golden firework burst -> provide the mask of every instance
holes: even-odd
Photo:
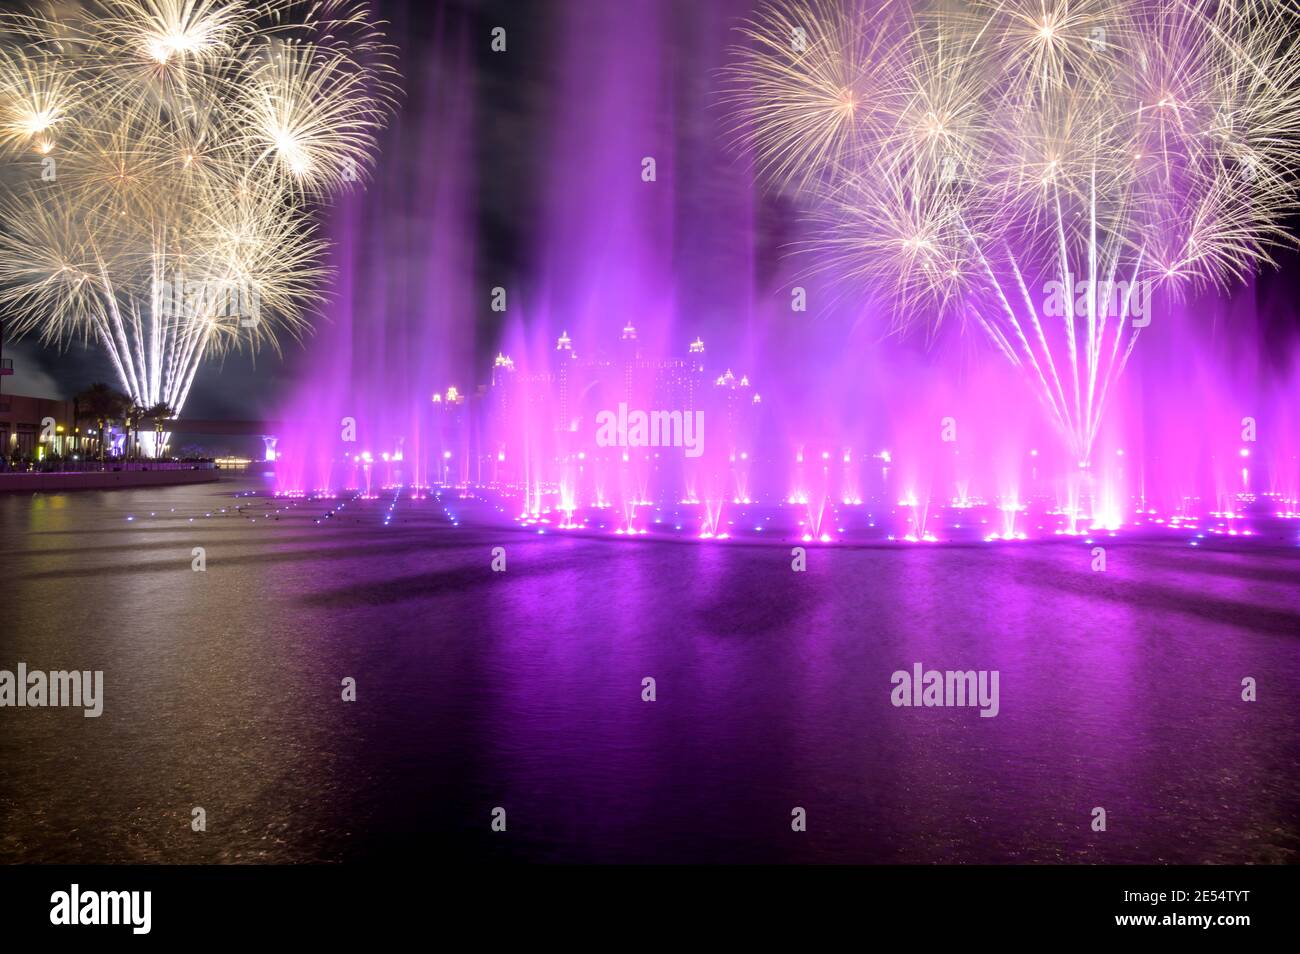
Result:
[[[348,0],[86,0],[0,15],[0,156],[8,165],[0,211],[0,298],[15,333],[38,333],[48,340],[93,339],[105,347],[129,395],[140,405],[182,407],[201,361],[231,348],[275,347],[281,333],[299,334],[319,297],[326,243],[317,236],[312,217],[325,198],[363,179],[396,94],[391,51],[365,3]]]
[[[1107,391],[1125,364],[1142,326],[1133,310],[1152,286],[1175,294],[1240,278],[1267,261],[1272,247],[1293,240],[1284,225],[1297,208],[1296,156],[1300,149],[1300,16],[1291,0],[936,0],[909,4],[773,0],[745,27],[727,80],[740,142],[752,151],[762,177],[802,193],[816,228],[804,247],[830,272],[889,291],[896,326],[937,322],[955,312],[983,327],[997,349],[1027,373],[1080,460],[1090,453]],[[836,111],[834,90],[847,88],[862,109]],[[790,51],[791,35],[818,40],[801,56]]]

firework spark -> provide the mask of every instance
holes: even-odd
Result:
[[[1290,40],[1300,19],[1293,4],[1276,0],[975,0],[913,4],[774,0],[745,26],[729,75],[739,139],[754,154],[760,173],[780,188],[793,187],[805,195],[816,231],[809,243],[824,268],[888,293],[900,328],[957,315],[982,329],[998,351],[1025,372],[1074,453],[1087,462],[1101,421],[1106,395],[1126,365],[1145,319],[1151,288],[1172,295],[1240,279],[1270,260],[1271,249],[1291,239],[1283,223],[1297,208],[1296,155],[1300,147],[1300,48]],[[836,109],[837,89],[855,106]]]
[[[38,333],[47,341],[95,340],[105,348],[129,397],[142,407],[164,404],[179,412],[203,360],[239,348],[276,347],[280,335],[301,333],[320,294],[325,244],[315,233],[312,213],[331,195],[363,178],[394,98],[391,52],[364,3],[336,0],[307,4],[299,0],[87,0],[76,7],[54,6],[0,16],[0,155],[8,164],[0,210],[0,297],[16,334]]]

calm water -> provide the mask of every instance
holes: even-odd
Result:
[[[0,861],[285,862],[398,858],[614,861],[1113,862],[1294,862],[1300,854],[1300,549],[1195,550],[1172,544],[1109,544],[1107,573],[1093,573],[1082,543],[1001,547],[810,550],[807,573],[792,573],[788,548],[544,537],[452,524],[436,501],[398,503],[387,527],[388,500],[349,504],[327,519],[323,505],[300,503],[273,517],[266,501],[236,500],[226,485],[0,499],[1,668],[103,669],[105,715],[88,720],[77,710],[0,708]],[[890,675],[918,661],[928,668],[1000,670],[1000,715],[981,719],[975,709],[893,708]],[[1258,679],[1259,702],[1240,701],[1242,677]],[[491,547],[507,548],[507,572],[490,572]],[[1108,832],[1089,830],[1093,806],[1108,810]],[[790,831],[792,807],[807,809],[809,831]],[[206,808],[208,831],[190,831],[191,807]],[[342,703],[340,680],[357,679],[358,701]],[[507,809],[507,832],[489,830],[493,807]],[[191,571],[193,546],[206,548],[207,572]],[[641,701],[643,677],[657,679],[657,702]]]

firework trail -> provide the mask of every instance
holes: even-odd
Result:
[[[1025,373],[1075,456],[1088,462],[1107,396],[1150,316],[1151,291],[1175,295],[1240,279],[1270,260],[1270,249],[1292,240],[1283,224],[1296,208],[1295,156],[1300,146],[1300,51],[1294,41],[1297,9],[1282,0],[989,0],[901,3],[776,0],[745,24],[726,78],[737,136],[767,182],[805,197],[813,229],[806,245],[823,269],[887,295],[898,328],[953,319],[978,325],[997,351]]]

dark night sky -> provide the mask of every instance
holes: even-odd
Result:
[[[540,219],[536,177],[527,171],[545,133],[549,96],[554,95],[557,2],[505,0],[380,0],[375,6],[392,25],[390,36],[399,49],[399,69],[408,81],[400,119],[381,142],[376,178],[399,176],[423,158],[393,144],[399,128],[429,121],[427,105],[416,88],[430,57],[446,56],[456,49],[468,49],[473,73],[475,194],[478,272],[516,274],[528,271],[528,250],[538,247],[529,228]],[[255,357],[239,353],[201,369],[186,410],[191,417],[245,419],[271,416],[288,392],[311,344],[285,341],[283,356],[266,350]],[[5,354],[15,359],[16,375],[5,380],[6,391],[67,397],[96,380],[116,382],[107,361],[97,350],[74,345],[58,349],[30,340],[6,342]],[[1270,306],[1266,335],[1289,339],[1296,330],[1295,294],[1300,282],[1300,255],[1283,250],[1279,270],[1261,275],[1256,291]],[[761,262],[777,254],[788,210],[770,198],[759,211],[757,259]],[[687,37],[694,9],[709,0],[664,0],[667,19]],[[493,55],[487,47],[491,28],[505,26],[509,37],[509,56]],[[479,349],[486,356],[496,347],[491,333],[480,334]],[[674,77],[675,83],[699,86],[701,77]],[[677,63],[669,50],[664,61]],[[692,133],[678,130],[679,138]]]

